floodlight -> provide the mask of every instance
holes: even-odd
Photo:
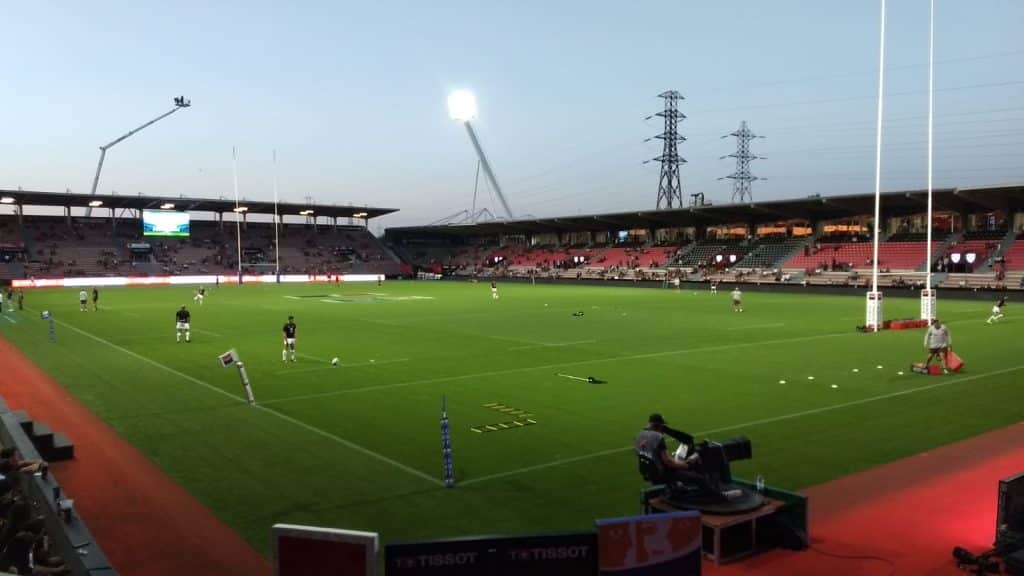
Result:
[[[249,209],[248,208],[244,206],[240,206],[232,209],[233,211],[237,213],[245,212]]]
[[[93,200],[88,203],[89,208],[90,207],[97,207],[102,206],[103,202],[99,200]]]
[[[176,206],[172,203],[165,203],[160,206],[160,209],[165,210],[173,209]]]
[[[0,203],[5,204],[11,204],[15,202],[15,199],[12,197],[7,196],[0,198]]]
[[[369,215],[368,214],[367,212],[360,212],[353,214],[353,218],[365,218]]]
[[[514,220],[514,216],[507,202],[476,135],[471,122],[477,115],[477,107],[475,97],[471,91],[459,89],[450,93],[447,100],[450,117],[462,123],[477,153],[479,164],[490,183],[492,189],[498,198],[508,218]],[[470,215],[475,219],[475,200],[474,207]]]
[[[449,114],[452,119],[464,122],[468,122],[476,118],[477,114],[477,107],[475,97],[473,93],[467,90],[460,89],[450,93],[447,100]]]
[[[299,215],[307,216],[315,214],[313,213],[315,212],[311,209],[306,209],[308,210],[303,210],[299,212]]]

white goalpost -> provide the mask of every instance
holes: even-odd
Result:
[[[871,291],[867,293],[865,326],[868,331],[880,331],[883,318],[883,296],[878,287],[879,262],[878,264],[880,224],[880,192],[882,125],[883,109],[885,26],[886,0],[881,1],[879,72],[876,136],[875,204],[874,209],[874,229]]]
[[[276,149],[272,150],[273,170],[273,183],[274,205],[274,218],[275,256],[274,265],[275,281],[280,283],[279,250],[279,232],[278,227],[279,223],[278,204],[278,189],[277,166]]]
[[[233,171],[233,182],[235,201],[236,236],[237,254],[237,268],[238,282],[241,283],[242,279],[242,252],[240,238],[240,228],[242,215],[239,203],[238,175],[237,166],[237,154],[236,147],[232,147]]]
[[[927,233],[926,262],[926,278],[925,285],[920,294],[920,319],[931,321],[936,315],[936,292],[932,285],[933,256],[932,251],[933,203],[933,91],[934,19],[934,0],[930,1],[929,36],[929,65],[928,106],[927,181],[927,214],[926,229]]]

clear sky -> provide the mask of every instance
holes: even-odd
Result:
[[[445,97],[452,88],[473,89],[481,112],[475,126],[515,213],[536,216],[654,208],[658,166],[641,162],[661,153],[657,143],[643,143],[662,126],[643,119],[661,108],[657,93],[673,88],[684,94],[683,193],[703,192],[714,203],[728,202],[731,182],[715,180],[732,172],[732,139],[720,140],[743,120],[768,139],[756,141],[754,173],[769,180],[754,184],[755,199],[873,191],[879,7],[876,0],[694,0],[336,1],[315,2],[99,0],[90,2],[5,2],[0,76],[0,188],[88,191],[100,146],[169,108],[180,93],[194,104],[110,150],[99,187],[104,192],[232,197],[231,147],[238,146],[241,195],[253,199],[272,199],[271,150],[277,149],[281,199],[394,206],[403,212],[380,221],[384,226],[427,223],[470,206],[477,160],[463,129],[447,117]],[[936,186],[1024,182],[1024,2],[1017,0],[936,0]],[[889,0],[883,189],[923,188],[926,183],[928,0]],[[483,205],[494,207],[482,186]]]

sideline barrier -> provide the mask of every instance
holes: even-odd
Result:
[[[63,521],[54,493],[61,488],[51,472],[45,479],[40,476],[24,474],[16,474],[21,489],[32,506],[33,514],[41,514],[56,553],[63,558],[72,576],[118,576],[78,513],[72,509],[70,522]],[[15,447],[25,460],[40,459],[39,454],[16,417],[0,398],[0,441],[5,446]],[[73,495],[60,493],[62,499]]]
[[[283,283],[300,283],[373,282],[385,280],[383,274],[300,275],[292,274],[283,274],[279,276],[272,274],[258,275],[204,275],[168,276],[112,277],[53,278],[35,279],[16,279],[11,281],[12,288],[81,287],[142,286],[155,285],[204,285],[260,283],[266,284]]]

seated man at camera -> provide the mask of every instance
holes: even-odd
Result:
[[[702,491],[714,494],[720,493],[700,469],[699,459],[694,451],[694,439],[689,434],[669,427],[660,413],[651,414],[646,427],[635,437],[635,450],[639,460],[641,473],[649,482],[662,483],[680,482],[696,486]],[[685,452],[681,449],[676,452],[677,456],[670,455],[665,440],[666,434],[687,448]]]

